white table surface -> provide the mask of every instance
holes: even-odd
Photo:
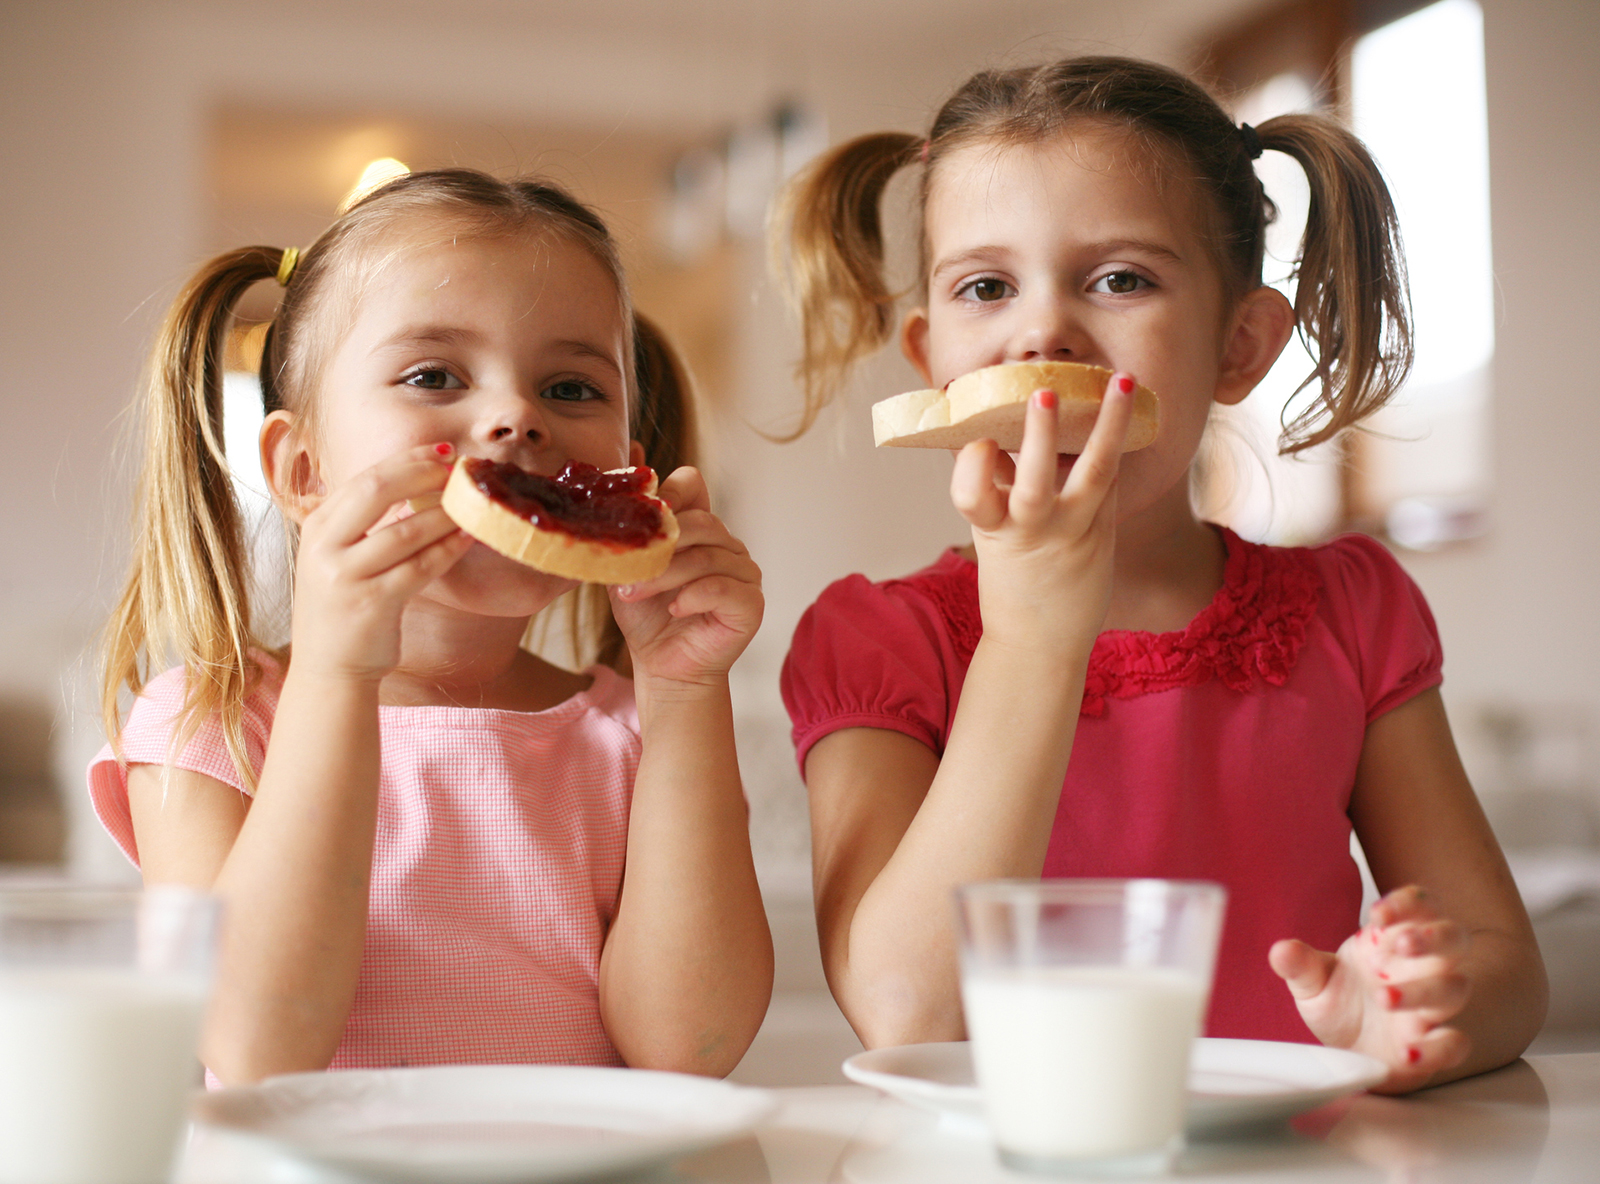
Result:
[[[1600,1181],[1600,1052],[1530,1057],[1499,1071],[1400,1099],[1364,1095],[1327,1105],[1276,1131],[1228,1141],[1191,1144],[1175,1172],[1183,1180],[1270,1184],[1341,1184],[1370,1181],[1385,1184],[1592,1184]],[[775,1089],[782,1107],[755,1135],[691,1157],[638,1180],[660,1184],[1011,1184],[1044,1179],[1013,1174],[999,1167],[985,1141],[941,1128],[937,1118],[854,1085]],[[178,1184],[325,1184],[352,1179],[305,1165],[219,1129],[197,1126],[176,1176]]]

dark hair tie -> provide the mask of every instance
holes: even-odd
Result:
[[[1254,160],[1260,157],[1264,150],[1262,142],[1256,129],[1248,123],[1241,123],[1238,128],[1244,148],[1250,159]]]

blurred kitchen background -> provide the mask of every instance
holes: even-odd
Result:
[[[830,1080],[854,1044],[822,981],[810,911],[806,808],[776,683],[796,618],[827,582],[854,570],[879,579],[919,567],[964,534],[947,500],[944,454],[872,454],[867,405],[920,383],[897,355],[875,361],[803,440],[775,443],[795,423],[797,330],[768,276],[761,230],[781,180],[828,144],[871,129],[925,130],[936,103],[973,70],[1083,52],[1128,52],[1204,73],[1252,123],[1289,109],[1333,109],[1368,137],[1398,192],[1417,308],[1419,364],[1410,390],[1371,432],[1294,464],[1270,457],[1282,405],[1303,372],[1292,352],[1239,414],[1219,424],[1196,493],[1209,512],[1256,538],[1299,543],[1354,526],[1384,536],[1427,593],[1446,641],[1446,699],[1470,770],[1535,913],[1556,993],[1542,1048],[1600,1047],[1600,424],[1600,391],[1586,345],[1600,319],[1600,5],[1587,0],[1003,0],[808,0],[334,0],[0,1],[0,348],[11,375],[3,404],[11,457],[0,474],[0,860],[6,874],[128,879],[133,874],[88,813],[81,771],[100,743],[91,646],[124,571],[130,473],[126,410],[154,325],[182,281],[205,256],[241,244],[306,245],[372,160],[546,174],[601,208],[622,238],[639,306],[664,324],[685,351],[700,386],[708,471],[718,508],[766,571],[767,624],[736,671],[741,749],[759,866],[779,946],[778,997],[740,1078],[774,1084]],[[1285,281],[1305,192],[1293,166],[1269,153],[1261,174],[1284,211],[1272,278]],[[256,498],[249,380],[231,383],[230,446],[246,503]],[[262,288],[248,310],[268,317],[275,292]],[[910,240],[896,248],[909,279]]]

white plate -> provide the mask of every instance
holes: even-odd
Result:
[[[1187,1131],[1195,1136],[1237,1128],[1278,1122],[1342,1096],[1368,1088],[1387,1074],[1380,1062],[1359,1053],[1317,1045],[1247,1040],[1200,1038],[1196,1043],[1191,1063]],[[981,1093],[975,1084],[967,1042],[906,1045],[863,1052],[843,1062],[843,1073],[851,1080],[874,1087],[902,1101],[940,1114],[947,1126],[978,1132],[984,1127]]]
[[[774,1111],[777,1100],[767,1092],[700,1077],[652,1071],[584,1067],[520,1066],[459,1066],[285,1075],[254,1086],[215,1091],[197,1098],[194,1115],[199,1121],[266,1140],[302,1159],[387,1180],[437,1181],[442,1178],[475,1184],[582,1179],[644,1169],[747,1132]]]

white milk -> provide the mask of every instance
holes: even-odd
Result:
[[[1040,1160],[1105,1159],[1166,1151],[1183,1129],[1190,1048],[1198,1033],[1207,990],[1199,977],[1174,969],[1047,967],[984,971],[964,977],[963,996],[976,1073],[996,1143],[1004,1153]]]
[[[197,1043],[204,1002],[203,988],[192,980],[140,974],[130,970],[43,969],[0,971],[0,1184],[151,1184],[167,1180],[184,1122],[188,1095],[198,1081]]]

